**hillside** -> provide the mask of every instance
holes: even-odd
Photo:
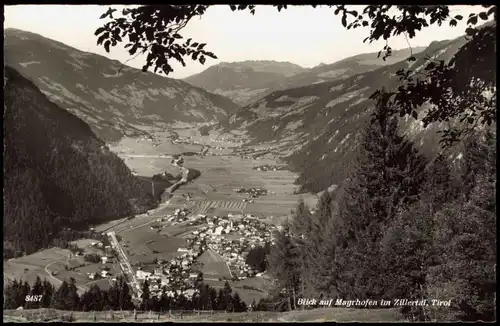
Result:
[[[217,94],[224,95],[240,105],[245,105],[267,94],[270,88],[277,89],[284,85],[286,78],[306,71],[306,69],[294,64],[287,62],[263,61],[248,61],[227,63],[225,62],[212,66],[200,73],[185,78],[184,81],[196,86]]]
[[[230,118],[230,126],[227,130],[234,130],[254,140],[250,144],[258,150],[265,150],[279,156],[284,156],[296,171],[301,173],[298,181],[306,191],[318,192],[344,180],[350,163],[360,139],[362,130],[369,117],[374,102],[367,98],[377,89],[384,86],[392,90],[399,82],[396,71],[403,68],[421,69],[425,62],[425,56],[429,55],[437,60],[449,60],[466,41],[464,36],[451,41],[433,42],[422,52],[415,55],[418,61],[410,62],[404,60],[394,63],[395,60],[405,58],[401,56],[392,59],[393,64],[356,74],[346,78],[278,91],[272,93],[245,108]],[[424,130],[414,119],[405,119],[400,127],[428,152],[435,152],[439,136],[436,132],[437,125]],[[361,55],[357,59],[368,60],[369,56]],[[325,69],[328,64],[314,69]],[[378,59],[376,52],[372,60]],[[340,61],[337,66],[342,66]]]
[[[134,177],[123,161],[110,151],[85,122],[53,103],[31,82],[11,67],[6,66],[4,70],[4,182],[4,259],[22,253],[31,253],[41,248],[51,246],[63,228],[70,228],[88,227],[88,223],[110,219],[138,212],[143,212],[154,205],[152,198],[147,194],[142,182]]]
[[[83,52],[61,43],[36,34],[15,29],[6,29],[4,33],[4,51],[5,63],[13,67],[34,81],[35,85],[55,103],[86,121],[100,138],[107,141],[119,140],[123,135],[133,136],[146,134],[149,127],[165,128],[176,122],[201,123],[226,121],[228,116],[240,108],[229,99],[192,86],[184,81],[167,78],[151,73],[144,73],[140,70],[125,66],[115,60],[91,53]]]
[[[331,64],[321,64],[310,69],[305,68],[286,62],[264,61],[248,61],[229,63],[222,63],[211,67],[198,74],[183,79],[188,83],[227,97],[241,105],[247,105],[275,91],[305,86],[323,82],[344,79],[357,74],[367,72],[400,61],[409,56],[409,49],[394,50],[391,57],[384,61],[377,58],[377,53],[362,54],[347,58]],[[425,47],[418,47],[411,50],[415,54],[423,51]]]

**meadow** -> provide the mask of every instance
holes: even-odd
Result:
[[[104,267],[108,267],[112,278],[121,273],[119,266],[113,263],[108,263],[104,265],[101,263],[93,263],[85,262],[82,256],[76,256],[68,250],[55,247],[49,249],[43,250],[36,253],[4,262],[4,285],[10,280],[19,279],[26,281],[30,284],[33,284],[38,276],[41,280],[46,279],[57,288],[64,280],[69,281],[70,278],[74,278],[80,294],[89,288],[91,284],[96,283],[108,287],[110,283],[109,279],[95,280],[90,280],[87,273],[99,272]],[[91,249],[86,246],[88,240],[80,240],[75,242],[88,253],[98,253],[96,249]],[[66,265],[70,268],[75,267],[75,270],[66,270]]]

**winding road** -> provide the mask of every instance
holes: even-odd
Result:
[[[53,279],[59,282],[59,283],[63,283],[63,281],[53,275],[52,274],[49,270],[48,267],[53,264],[60,262],[64,262],[66,260],[62,259],[64,260],[60,260],[51,262],[44,267],[46,268],[44,268],[47,274]],[[78,292],[81,292],[78,294],[83,294],[87,290],[86,288],[81,286],[77,286]]]

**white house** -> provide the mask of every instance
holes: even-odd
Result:
[[[106,277],[111,275],[112,274],[107,271],[103,271],[105,270],[101,271],[101,275],[102,277]]]
[[[187,298],[191,298],[194,295],[195,291],[194,289],[188,289],[184,291],[184,293]]]
[[[140,270],[137,270],[136,273],[137,278],[140,279],[144,279],[149,278],[152,274],[149,272],[144,271]]]
[[[108,259],[108,257],[105,256],[101,257],[102,263],[102,264],[106,264]]]
[[[222,226],[218,226],[215,230],[215,231],[214,233],[218,235],[221,235],[223,228]]]

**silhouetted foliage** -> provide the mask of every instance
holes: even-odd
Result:
[[[266,257],[270,252],[270,245],[271,244],[267,243],[263,246],[255,246],[257,247],[251,249],[248,254],[245,261],[246,263],[247,264],[253,268],[258,272],[263,272],[266,270],[267,266],[267,261]]]

